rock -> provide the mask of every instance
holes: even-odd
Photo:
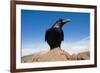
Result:
[[[71,55],[67,52],[59,48],[54,48],[56,49],[51,50],[48,52],[44,54],[40,54],[39,52],[39,54],[31,55],[23,57],[22,58],[22,62],[25,63],[38,62],[45,62],[48,61],[46,62],[53,61],[66,61],[71,60],[69,61],[74,60],[89,60],[90,56],[90,53],[88,52],[81,52],[77,54],[73,54]]]
[[[88,52],[82,52],[77,55],[77,60],[89,60],[90,58],[90,53]]]
[[[81,52],[77,54],[72,54],[71,59],[72,60],[89,60],[90,56],[89,54],[91,53],[88,52]]]
[[[47,53],[40,56],[39,57],[37,61],[66,61],[70,55],[71,54],[66,53],[66,55],[64,51],[58,48],[56,48],[52,50]]]
[[[70,60],[77,60],[77,54],[72,54]]]

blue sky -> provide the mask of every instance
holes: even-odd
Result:
[[[21,10],[21,25],[22,31],[21,29],[22,37],[21,35],[22,39],[21,38],[22,42],[22,47],[25,48],[32,48],[36,43],[38,47],[39,42],[40,44],[42,43],[46,43],[45,40],[45,31],[52,26],[55,22],[57,20],[60,18],[67,18],[71,19],[71,22],[68,23],[63,26],[64,36],[64,42],[75,42],[80,40],[86,37],[90,36],[90,14],[88,13],[71,12],[62,12],[50,11],[46,11],[30,10]],[[27,46],[30,44],[32,44],[32,46]]]

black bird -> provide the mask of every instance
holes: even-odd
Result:
[[[46,29],[45,38],[45,42],[46,40],[49,45],[51,50],[58,47],[61,48],[61,43],[64,39],[64,34],[62,28],[62,26],[66,23],[70,22],[70,19],[61,19],[57,20],[53,26],[47,30]]]

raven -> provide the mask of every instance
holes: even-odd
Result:
[[[64,39],[64,34],[62,28],[62,26],[66,23],[70,22],[70,19],[60,19],[56,21],[52,27],[47,30],[46,29],[45,38],[45,42],[46,40],[49,45],[51,50],[58,47],[61,48],[61,43]]]

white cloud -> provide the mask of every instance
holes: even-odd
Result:
[[[40,53],[44,53],[49,51],[49,47],[48,44],[44,43],[37,43],[39,44],[35,44],[35,46],[30,48],[22,48],[22,56],[30,55],[33,54]],[[27,46],[33,46],[31,44]]]
[[[89,51],[90,49],[90,40],[89,36],[87,37],[86,37],[81,40],[74,42],[69,43],[65,42],[62,43],[62,49],[70,53],[71,54],[73,54],[74,52],[74,54],[85,51]]]

